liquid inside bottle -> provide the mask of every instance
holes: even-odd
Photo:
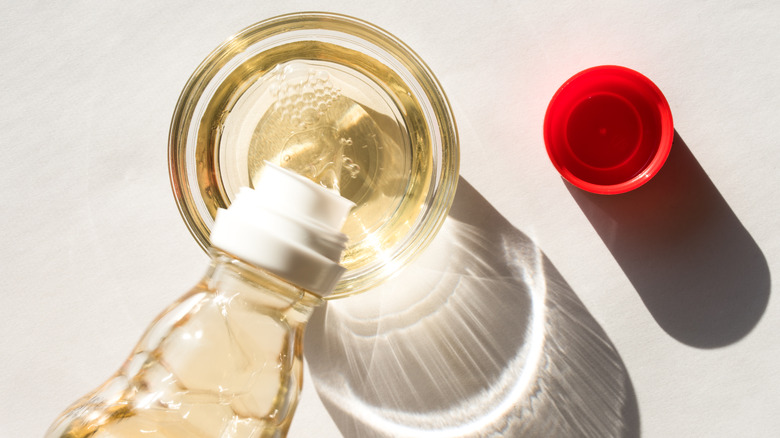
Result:
[[[121,369],[98,389],[78,401],[61,416],[46,434],[47,438],[81,438],[148,437],[171,438],[224,437],[284,437],[290,424],[302,381],[302,342],[305,325],[313,309],[322,303],[322,299],[224,254],[216,256],[205,278],[187,294],[162,313],[149,328]]]

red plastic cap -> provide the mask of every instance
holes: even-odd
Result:
[[[658,87],[646,77],[635,71],[621,66],[599,66],[580,71],[561,86],[550,101],[544,120],[544,139],[548,154],[555,167],[566,180],[581,189],[600,194],[619,194],[635,189],[657,174],[667,158],[672,145],[674,133],[672,115],[667,101]]]

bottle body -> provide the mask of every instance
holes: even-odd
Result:
[[[98,389],[79,400],[58,418],[47,433],[45,438],[186,437],[277,437],[286,435],[298,398],[302,382],[302,354],[304,329],[312,310],[323,303],[321,298],[217,250],[208,272],[198,285],[174,303],[153,322],[121,369]]]

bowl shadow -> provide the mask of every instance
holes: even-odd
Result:
[[[366,293],[331,302],[314,313],[307,329],[304,349],[313,385],[344,437],[562,436],[639,437],[639,410],[628,372],[612,342],[538,246],[497,212],[476,190],[461,177],[451,213],[433,244],[414,262],[389,281]]]
[[[651,314],[663,330],[682,343],[699,348],[716,348],[734,343],[746,336],[759,321],[768,303],[770,291],[770,274],[766,260],[758,246],[723,198],[680,136],[675,132],[672,149],[665,165],[654,178],[638,189],[621,195],[604,196],[585,192],[566,182],[567,188],[631,282]]]

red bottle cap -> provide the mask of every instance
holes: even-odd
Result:
[[[672,116],[668,103],[659,88],[645,76],[633,70],[618,66],[598,66],[581,71],[565,82],[557,91],[549,103],[544,122],[544,139],[549,157],[562,176],[575,186],[594,193],[605,194],[623,193],[639,187],[655,175],[663,165],[671,148],[674,134]]]

